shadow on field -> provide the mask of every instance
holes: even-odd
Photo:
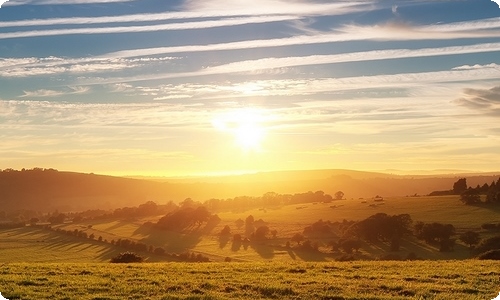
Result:
[[[105,232],[120,228],[121,227],[128,225],[130,225],[130,221],[126,221],[122,220],[121,221],[117,221],[116,224],[111,225],[111,226],[103,230],[105,231]]]
[[[325,259],[329,256],[328,254],[317,251],[311,252],[298,250],[293,252],[296,256],[305,261],[318,262],[326,261],[328,259]]]
[[[250,247],[259,255],[263,258],[266,259],[272,259],[274,256],[274,249],[272,246],[265,244],[254,243],[250,243]]]
[[[182,252],[193,249],[201,241],[203,236],[210,232],[215,227],[208,224],[204,227],[193,227],[179,232],[160,229],[149,226],[142,226],[135,231],[134,234],[140,234],[145,236],[141,241],[141,242],[152,245],[163,247],[167,252],[183,253]]]

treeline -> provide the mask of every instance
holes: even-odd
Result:
[[[485,195],[485,203],[493,203],[500,204],[500,177],[496,182],[492,180],[491,184],[485,183],[483,185],[479,185],[479,184],[475,187],[468,186],[466,178],[459,178],[453,185],[452,190],[440,191],[435,191],[429,194],[431,196],[454,195],[460,195],[460,200],[466,204],[475,204],[483,202],[481,199],[481,195]]]
[[[454,251],[457,240],[468,246],[473,254],[481,258],[487,257],[491,258],[496,253],[500,254],[500,235],[481,239],[480,232],[471,230],[457,234],[456,228],[451,224],[445,224],[437,222],[414,222],[409,214],[391,215],[383,213],[378,213],[360,221],[349,221],[335,222],[320,220],[304,228],[303,232],[294,234],[286,244],[286,248],[319,252],[319,245],[314,239],[331,239],[329,245],[332,252],[344,254],[338,260],[354,260],[353,252],[357,252],[366,244],[385,244],[389,250],[388,254],[379,259],[406,259],[411,260],[419,258],[411,252],[404,258],[400,257],[396,252],[401,250],[401,243],[403,239],[412,237],[422,241],[442,252]],[[486,223],[480,227],[491,232],[500,231],[500,224]]]
[[[268,208],[277,207],[294,204],[319,203],[329,203],[335,200],[341,200],[344,196],[343,192],[339,191],[333,196],[326,193],[320,190],[315,192],[309,191],[304,193],[286,194],[281,194],[273,192],[268,192],[259,197],[241,196],[225,199],[209,199],[200,203],[212,211],[232,211],[245,210],[255,208]]]

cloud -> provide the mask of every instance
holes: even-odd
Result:
[[[11,1],[7,4],[10,6],[25,5],[68,5],[83,4],[106,3],[127,2],[136,1],[134,0],[9,0]],[[0,1],[4,1],[5,0],[0,0]]]
[[[459,66],[452,69],[454,70],[469,70],[476,69],[493,68],[497,68],[498,66],[497,64],[493,63],[486,65],[481,65],[477,64],[470,66],[471,65],[467,65]]]
[[[130,96],[144,96],[149,99],[160,100],[191,99],[195,101],[206,101],[212,99],[229,99],[239,102],[238,98],[249,98],[277,96],[286,96],[290,100],[285,102],[276,99],[276,103],[266,99],[267,107],[288,107],[293,106],[294,96],[313,95],[320,95],[326,93],[334,94],[336,99],[350,99],[354,97],[358,99],[373,99],[403,97],[435,97],[432,99],[446,98],[456,93],[457,90],[463,87],[463,82],[497,79],[500,77],[500,65],[491,64],[483,68],[479,67],[466,69],[454,69],[446,71],[440,71],[416,73],[403,73],[388,75],[361,76],[338,78],[319,78],[252,80],[206,84],[193,83],[167,84],[152,87],[128,84],[123,82],[109,85],[112,91],[123,93]],[[305,103],[318,107],[335,105],[335,101],[315,101],[309,100]]]
[[[0,33],[0,39],[22,38],[31,37],[54,36],[64,35],[87,34],[131,33],[176,30],[201,29],[208,28],[232,26],[238,25],[275,22],[294,20],[299,18],[298,16],[284,15],[278,16],[258,16],[252,17],[230,18],[218,20],[163,24],[139,26],[100,27],[63,29],[43,30],[24,31]]]
[[[126,59],[112,58],[75,58],[77,59],[54,57],[47,57],[45,58],[32,58],[10,59],[0,59],[0,77],[24,77],[46,75],[60,74],[64,73],[73,74],[96,73],[101,72],[111,72],[144,66],[166,62],[177,58],[171,57],[141,58]]]
[[[397,5],[393,5],[392,8],[392,13],[397,16],[399,16],[398,7]]]
[[[188,7],[181,11],[173,11],[158,13],[136,14],[116,16],[86,17],[58,18],[6,21],[0,22],[0,27],[46,26],[58,25],[87,24],[121,23],[146,22],[170,20],[174,20],[223,17],[262,16],[260,17],[289,15],[302,16],[327,15],[337,15],[355,11],[365,10],[372,8],[366,1],[361,3],[319,4],[310,3],[298,5],[293,3],[287,3],[273,10],[266,6],[257,6],[252,3],[252,9],[246,8],[237,10],[231,9],[226,9],[232,5],[225,4],[225,10],[220,7],[214,7],[210,10],[193,7]],[[68,4],[72,4],[72,0],[60,0],[61,3]],[[41,0],[32,2],[39,4],[48,2]],[[33,0],[26,0],[25,3],[31,3]],[[23,2],[18,0],[15,4]]]
[[[267,58],[235,62],[212,67],[208,67],[192,72],[144,75],[126,78],[106,79],[104,82],[110,83],[139,81],[160,79],[215,75],[220,74],[245,73],[252,73],[256,74],[266,70],[313,65],[332,64],[350,62],[370,61],[396,59],[440,56],[462,54],[491,52],[500,51],[500,43],[486,43],[473,45],[415,49],[392,49],[368,51],[328,55],[318,55],[276,58]],[[84,84],[99,84],[104,81],[95,82],[89,81]]]
[[[124,50],[105,54],[101,57],[130,57],[177,53],[230,50],[262,48],[329,43],[364,40],[427,40],[434,39],[441,40],[471,38],[500,37],[500,32],[493,30],[473,30],[469,31],[459,30],[455,31],[439,30],[439,26],[448,26],[446,25],[440,25],[430,28],[413,26],[403,23],[393,23],[370,26],[348,25],[339,28],[331,32],[306,35],[299,35],[290,37],[273,39],[250,40],[235,42],[201,45],[191,45],[168,47],[147,48],[130,50]],[[490,26],[497,26],[499,22],[484,22]],[[492,29],[484,25],[482,29]]]
[[[467,88],[463,90],[463,96],[455,101],[458,104],[469,108],[485,114],[496,116],[500,116],[500,86],[496,86],[489,89],[479,89]]]
[[[64,95],[79,94],[87,93],[90,89],[91,88],[87,87],[78,86],[76,87],[71,87],[67,90],[51,90],[43,89],[32,91],[23,91],[24,94],[19,97],[28,97],[32,98],[37,97],[55,97]]]

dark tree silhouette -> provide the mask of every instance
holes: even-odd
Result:
[[[451,236],[455,234],[455,229],[453,225],[449,224],[443,224],[435,222],[426,224],[422,222],[418,222],[415,226],[415,234],[417,238],[422,239],[429,244],[438,243],[440,247],[440,251],[444,252],[452,250],[454,245],[454,240],[450,239]]]
[[[116,256],[111,259],[111,263],[136,263],[143,262],[144,259],[140,256],[135,253],[131,252],[123,252]]]
[[[351,254],[353,250],[358,251],[360,247],[361,249],[362,244],[360,240],[354,239],[348,239],[340,242],[340,247],[345,253],[350,254]]]
[[[456,194],[460,194],[465,191],[466,191],[468,187],[467,186],[466,178],[461,178],[454,183],[453,188],[453,192]]]
[[[345,194],[341,191],[338,191],[334,194],[335,200],[341,200],[343,199]]]
[[[255,232],[255,238],[258,240],[263,240],[267,239],[267,234],[268,234],[270,230],[269,227],[265,226],[261,226],[257,228]]]
[[[479,191],[476,189],[467,189],[466,191],[462,192],[460,196],[460,200],[465,204],[467,205],[471,205],[476,204],[481,202]]]
[[[60,214],[54,215],[48,218],[48,221],[52,224],[60,224],[64,223],[65,219],[66,219],[66,215],[62,213],[58,213]]]
[[[292,242],[296,242],[298,246],[299,244],[300,246],[300,243],[305,239],[303,235],[299,233],[296,233],[296,234],[292,236],[291,240]]]
[[[222,230],[221,229],[220,235],[223,236],[227,236],[231,234],[231,230],[229,226],[227,225],[226,224]]]
[[[385,241],[389,241],[391,244],[391,250],[395,251],[399,251],[400,240],[403,236],[409,234],[412,221],[411,217],[407,214],[396,215],[390,216],[384,213],[378,213],[373,215],[362,221],[355,223],[348,229],[347,234],[352,236],[356,236],[364,239],[370,242]]]
[[[469,231],[462,233],[459,237],[460,240],[469,246],[469,247],[472,251],[473,246],[479,243],[480,239],[479,233],[472,231]]]

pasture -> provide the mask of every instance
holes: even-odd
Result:
[[[494,298],[500,290],[500,262],[468,261],[444,261],[434,262],[426,261],[404,262],[340,262],[318,263],[293,262],[289,263],[275,262],[271,264],[262,262],[244,263],[165,263],[140,264],[6,264],[0,265],[0,290],[5,297],[11,300],[60,299],[117,299],[267,299],[437,299],[488,300]]]
[[[234,261],[330,261],[338,259],[341,254],[331,254],[331,237],[307,237],[313,242],[318,244],[320,252],[310,253],[285,247],[293,235],[302,232],[304,228],[321,219],[326,221],[361,220],[379,212],[390,214],[410,214],[414,221],[449,223],[454,225],[458,234],[467,230],[479,231],[482,237],[488,237],[492,234],[480,229],[481,224],[488,222],[498,223],[500,214],[499,207],[489,206],[466,206],[459,201],[457,196],[443,196],[441,197],[410,197],[388,198],[381,202],[375,202],[371,199],[342,200],[329,203],[314,203],[291,205],[276,207],[261,207],[245,211],[217,212],[221,222],[211,226],[204,225],[179,232],[173,232],[141,226],[147,221],[156,222],[161,216],[124,220],[116,219],[94,220],[56,225],[52,229],[78,230],[95,235],[94,239],[83,239],[36,227],[0,230],[0,262],[106,262],[124,249],[110,244],[111,240],[127,239],[163,248],[169,253],[194,252],[208,257],[213,261],[224,261],[227,257]],[[245,228],[236,226],[236,219],[245,220],[250,214],[257,220],[262,219],[271,230],[276,230],[276,237],[271,237],[264,243],[255,243],[245,246],[232,244],[232,237],[221,238],[219,233],[227,224],[231,229],[231,235],[238,234],[245,236]],[[432,247],[412,237],[402,240],[401,251],[394,253],[403,258],[410,253],[415,253],[419,258],[435,260],[466,259],[471,257],[469,249],[458,241],[453,252],[439,252],[436,247]],[[356,259],[369,260],[377,259],[388,253],[388,246],[383,244],[372,244],[364,243],[362,248],[354,255]],[[149,252],[141,253],[150,262],[169,261],[164,257],[155,255]],[[97,242],[98,237],[107,242]]]
[[[304,260],[327,261],[335,258],[329,255],[313,255],[285,249],[285,244],[294,234],[303,232],[304,228],[321,219],[326,221],[361,220],[379,212],[390,214],[410,214],[414,221],[449,223],[454,225],[458,234],[468,230],[480,231],[480,225],[487,222],[500,223],[500,207],[482,206],[467,206],[460,202],[457,196],[443,196],[441,197],[406,197],[388,198],[381,202],[375,202],[371,199],[342,200],[329,203],[314,203],[291,205],[276,207],[262,207],[244,211],[222,212],[217,213],[221,220],[215,227],[206,227],[196,228],[182,233],[168,232],[151,228],[140,227],[145,221],[157,221],[161,216],[129,221],[116,220],[103,222],[91,222],[93,232],[108,239],[128,238],[163,247],[169,252],[193,251],[207,255],[213,260],[220,261],[227,257],[242,261],[277,260]],[[245,248],[232,246],[231,240],[221,240],[219,233],[225,225],[231,227],[231,233],[245,235],[245,228],[236,226],[235,220],[245,220],[250,214],[257,220],[262,219],[269,228],[277,231],[276,238],[270,239],[266,245]],[[415,239],[408,239],[403,242],[401,253],[402,257],[410,252],[416,253],[419,257],[427,259],[465,259],[470,257],[469,249],[458,242],[454,252],[442,253]],[[382,246],[365,245],[359,258],[375,259],[385,253],[387,249]],[[330,239],[309,238],[318,243],[323,252],[328,252]],[[78,225],[68,224],[62,227],[72,229]],[[487,237],[490,233],[482,231],[482,236]],[[86,223],[81,226],[85,229]]]

